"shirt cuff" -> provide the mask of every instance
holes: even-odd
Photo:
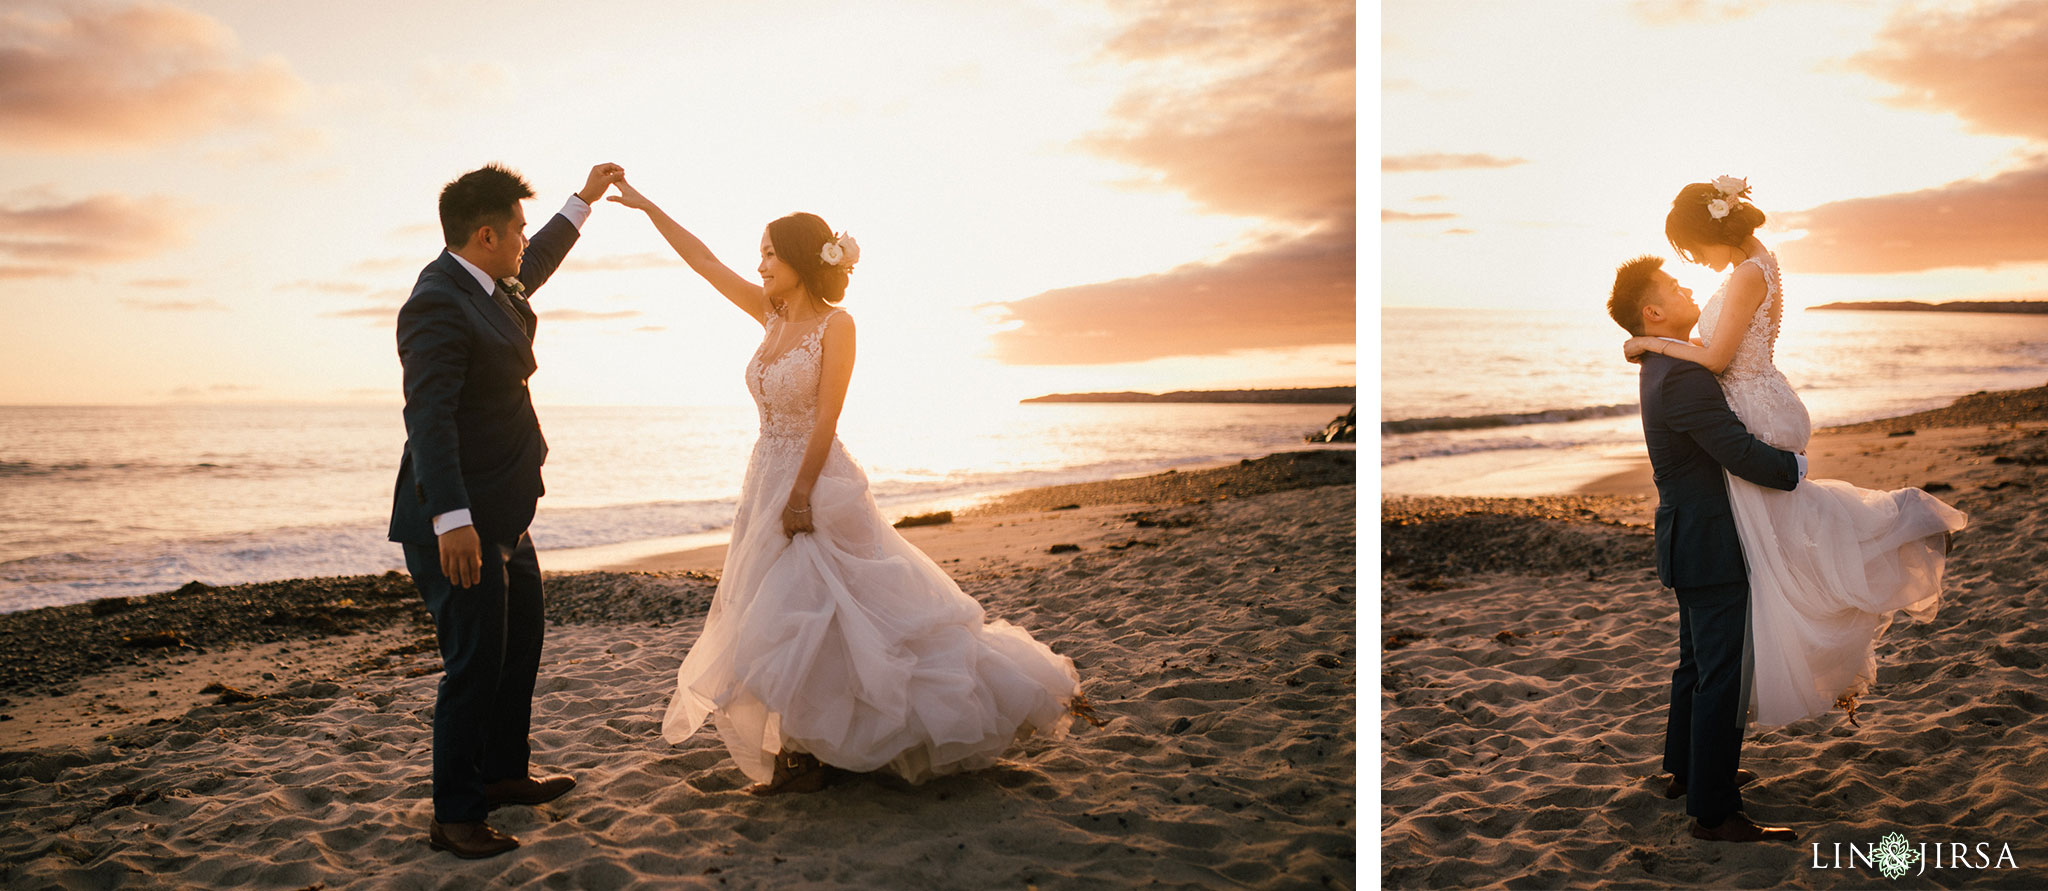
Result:
[[[579,195],[572,194],[563,207],[560,212],[578,231],[593,211],[591,205],[582,200]]]
[[[433,518],[433,528],[436,535],[443,535],[455,529],[473,525],[471,510],[466,507],[438,515]],[[1802,476],[1804,467],[1804,458],[1801,462]]]
[[[1806,479],[1808,470],[1808,460],[1806,456],[1799,454],[1795,454],[1797,466],[1797,480],[1802,482]]]

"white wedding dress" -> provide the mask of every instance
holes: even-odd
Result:
[[[1963,513],[1917,488],[1875,492],[1832,479],[1806,479],[1790,492],[1765,488],[1727,474],[1728,492],[1749,574],[1751,667],[1748,721],[1767,726],[1781,725],[1828,711],[1841,698],[1864,694],[1876,673],[1874,646],[1899,610],[1922,622],[1932,617],[1939,603],[1946,554],[1945,533],[1965,528]],[[1746,262],[1760,266],[1767,293],[1744,332],[1715,332],[1726,282],[1702,310],[1700,334],[1708,343],[1718,336],[1740,336],[1742,341],[1719,379],[1729,404],[1754,436],[1788,452],[1805,450],[1812,430],[1808,411],[1772,360],[1782,314],[1782,294],[1776,258],[1767,252]]]
[[[814,424],[821,369],[822,337],[829,315],[782,356],[763,355],[786,323],[771,314],[763,342],[746,368],[746,383],[759,411],[760,434],[749,459],[723,572],[702,632],[679,668],[678,685],[661,727],[668,742],[681,743],[712,719],[739,769],[755,781],[769,782],[778,751],[807,752],[828,764],[851,771],[887,770],[915,783],[945,773],[987,766],[1020,738],[1065,735],[1080,683],[1074,664],[1003,620],[993,620],[931,560],[900,536],[873,502],[865,474],[836,438],[810,496],[813,532],[786,537],[781,517]]]

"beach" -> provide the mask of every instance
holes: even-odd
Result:
[[[1573,492],[1541,497],[1388,497],[1382,502],[1381,880],[1396,888],[1823,888],[2048,887],[2048,743],[2043,734],[2048,555],[2039,533],[2048,516],[2048,388],[1972,394],[1945,408],[1820,431],[1809,446],[1810,475],[1882,489],[1919,485],[1968,513],[1970,526],[1955,537],[1940,611],[1926,624],[1900,619],[1878,644],[1879,677],[1851,722],[1840,710],[1746,737],[1740,762],[1762,778],[1744,791],[1747,812],[1756,822],[1796,829],[1797,843],[1712,844],[1691,838],[1681,802],[1664,799],[1661,753],[1677,635],[1677,601],[1656,579],[1651,519],[1656,499],[1645,458]],[[1848,853],[1877,843],[1897,832],[1923,857],[1895,881]]]
[[[171,592],[0,615],[0,809],[0,884],[10,888],[360,887],[1197,888],[1351,888],[1356,864],[1356,469],[1350,450],[1285,453],[1236,465],[1013,493],[942,524],[904,529],[988,609],[1075,661],[1103,727],[1077,721],[1064,738],[1026,740],[993,768],[915,785],[855,774],[816,794],[753,798],[709,727],[679,747],[660,740],[658,722],[717,583],[718,548],[647,557],[635,569],[547,574],[548,633],[534,706],[534,771],[575,773],[580,786],[555,803],[497,810],[492,823],[524,841],[516,853],[469,862],[428,850],[430,721],[440,666],[430,624],[403,574],[336,577]]]

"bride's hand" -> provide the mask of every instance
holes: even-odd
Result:
[[[795,534],[812,531],[811,508],[807,498],[799,498],[793,495],[786,504],[782,517],[783,528],[786,536],[793,538]]]
[[[1650,346],[1657,338],[1645,336],[1630,337],[1624,344],[1624,357],[1628,362],[1640,364],[1642,354],[1652,351]]]
[[[655,205],[641,193],[622,178],[614,184],[620,194],[608,196],[607,200],[622,204],[628,207],[645,211],[654,209]]]

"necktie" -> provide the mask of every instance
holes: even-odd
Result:
[[[522,333],[528,337],[532,337],[532,332],[528,327],[522,314],[518,312],[512,301],[511,296],[501,283],[493,287],[492,298],[513,322]]]

